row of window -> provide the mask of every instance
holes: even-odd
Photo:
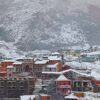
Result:
[[[24,80],[23,82],[6,82],[8,83],[4,82],[0,82],[0,87],[5,86],[9,86],[13,87],[18,85],[19,86],[24,86],[25,84]]]
[[[57,85],[70,85],[70,84],[69,80],[68,82],[58,82]]]

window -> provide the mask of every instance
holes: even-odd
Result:
[[[47,100],[51,100],[51,99],[48,95]]]
[[[29,65],[26,65],[25,70],[25,72],[29,72],[30,70]]]
[[[68,85],[68,83],[66,82],[64,82],[63,85]]]
[[[16,82],[11,83],[14,85],[12,86],[16,86]]]
[[[12,85],[11,82],[8,82],[8,86],[11,86]]]
[[[10,72],[9,77],[11,77],[11,73]]]
[[[1,82],[0,86],[4,86],[4,82]]]
[[[23,86],[24,84],[24,82],[20,82],[20,86]]]

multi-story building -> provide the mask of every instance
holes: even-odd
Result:
[[[35,62],[33,66],[33,68],[34,76],[37,78],[42,78],[42,73],[43,69],[47,66],[48,62],[48,60],[39,60],[35,61]]]
[[[19,74],[19,73],[23,72],[22,63],[22,62],[17,61],[13,63],[13,67],[14,67],[15,74]]]
[[[57,90],[56,92],[58,92],[63,95],[67,95],[71,93],[71,80],[67,79],[64,75],[60,75],[56,80],[56,84]]]
[[[10,78],[12,79],[0,79],[0,98],[19,98],[21,94],[22,95],[25,95],[32,94],[34,89],[35,83],[35,79],[28,79],[22,78],[24,79],[19,79],[13,78],[15,79]]]
[[[1,62],[0,67],[0,77],[6,77],[7,75],[7,66],[11,66],[12,65],[14,61],[10,60],[5,60]]]
[[[14,67],[12,66],[7,66],[7,78],[14,78],[15,77],[14,74]]]

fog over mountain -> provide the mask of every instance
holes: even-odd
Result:
[[[78,45],[85,45],[83,44],[88,43],[91,45],[100,45],[100,38],[99,40],[100,34],[100,0],[0,0],[0,40],[6,42],[11,43],[18,48],[22,50],[28,50],[43,49],[54,50],[69,46]]]

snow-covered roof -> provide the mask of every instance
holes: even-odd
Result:
[[[94,51],[96,52],[87,53],[87,55],[100,55],[100,51]]]
[[[94,70],[91,71],[91,76],[95,78],[96,80],[100,80],[100,73]]]
[[[72,61],[74,62],[66,62],[65,65],[67,65],[73,68],[77,68],[86,69],[90,69],[95,66],[93,63],[85,62],[78,62]]]
[[[22,59],[28,60],[26,59],[30,60],[33,60],[33,57],[25,57]]]
[[[18,65],[23,63],[21,62],[17,61],[12,64],[14,64]]]
[[[42,96],[49,96],[51,95],[45,94],[39,94]]]
[[[39,95],[22,95],[24,96],[20,96],[20,100],[33,100],[39,96]],[[42,96],[49,96],[51,95],[45,94],[40,94],[41,97]],[[38,100],[37,98],[36,100]]]
[[[50,71],[49,72],[45,71],[41,73],[46,74],[53,74],[56,75],[54,74],[60,75],[71,71],[81,75],[89,77],[90,75],[89,74],[81,73],[78,71],[73,69],[69,69],[67,70],[66,70],[58,72],[54,72]]]
[[[65,99],[80,99],[78,97],[73,94],[69,94],[71,95],[65,96]]]
[[[81,75],[90,76],[96,78],[94,79],[99,79],[100,81],[100,66],[99,62],[92,63],[86,62],[80,62],[82,63],[76,62],[67,62],[65,63],[73,68],[73,69],[70,70]],[[91,70],[91,73],[89,74],[81,73],[78,71],[74,69],[79,68],[81,69],[79,70],[87,68],[85,69],[90,70]],[[63,73],[67,72],[65,71],[67,70],[63,71]]]
[[[55,80],[58,81],[64,81],[62,80],[66,81],[70,81],[62,74]]]
[[[13,68],[13,66],[7,66],[8,70],[9,69]]]
[[[8,73],[5,71],[0,71],[0,74],[4,73]]]
[[[41,61],[37,60],[39,61],[35,61],[35,64],[45,64],[49,61],[47,60],[39,60]]]
[[[62,74],[66,73],[70,71],[72,71],[72,69],[68,69],[68,70],[61,71],[60,73]]]
[[[15,60],[24,59],[26,57],[24,56],[19,56],[21,57],[16,57]]]
[[[58,52],[53,52],[52,55],[60,55],[60,53]]]
[[[1,62],[14,62],[14,60],[4,60]]]
[[[60,72],[56,72],[48,71],[50,72],[46,71],[41,72],[44,74],[49,74],[60,75],[62,73]]]
[[[78,71],[74,69],[68,69],[68,70],[60,71],[60,72],[52,72],[52,71],[50,72],[45,71],[45,72],[42,72],[43,74],[54,74],[54,75],[60,75],[71,71],[82,76],[86,76],[86,77],[94,77],[95,79],[100,80],[100,66],[97,66],[97,68],[95,68],[95,69],[91,70],[91,73],[90,74],[83,73]],[[94,67],[96,67],[95,65]],[[99,67],[99,68],[98,68]]]
[[[35,100],[33,99],[37,96],[33,95],[22,95],[24,96],[20,96],[20,100]]]
[[[90,55],[88,56],[96,55],[100,55],[100,51],[93,51],[95,52],[86,53],[82,53],[80,54]]]
[[[61,57],[53,56],[49,56],[48,59],[51,60],[61,60]]]
[[[25,77],[29,76],[29,73],[27,72],[22,72],[24,73],[20,73],[19,75]]]
[[[73,69],[68,69],[70,70],[66,70],[59,73],[59,74],[63,73],[62,74],[66,73],[70,71],[74,72],[82,76],[90,77],[94,77],[96,80],[100,80],[100,75],[99,70],[93,69],[95,70],[92,70],[90,74],[82,73],[78,71]]]
[[[74,70],[72,69],[71,71],[83,76],[90,77],[91,75],[79,72],[80,71]]]
[[[56,68],[58,64],[59,63],[55,63],[57,64],[47,65],[47,68]]]

